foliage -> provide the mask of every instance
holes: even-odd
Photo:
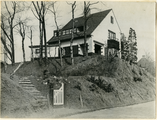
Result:
[[[125,60],[130,62],[131,63],[136,63],[137,61],[137,49],[138,51],[137,47],[137,43],[136,34],[135,29],[134,31],[131,27],[129,31],[129,36],[127,41],[124,35],[122,38],[122,40],[124,48],[123,47],[122,54],[122,59],[126,59]]]
[[[138,81],[142,82],[142,78],[138,77],[134,77],[134,79],[132,79],[136,82]]]
[[[87,78],[87,80],[93,83],[90,87],[89,87],[91,91],[96,91],[98,88],[99,87],[105,91],[106,92],[111,92],[115,89],[114,88],[111,84],[112,83],[108,83],[103,80],[99,75],[97,80],[94,76],[90,76],[92,77]],[[97,86],[98,86],[98,87],[97,88]]]

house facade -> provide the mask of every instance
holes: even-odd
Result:
[[[120,35],[121,33],[119,27],[112,9],[110,9],[104,11],[92,14],[89,15],[89,19],[87,21],[87,28],[86,32],[87,38],[87,45],[88,53],[91,54],[108,55],[117,54],[120,58],[120,54],[116,51],[119,51],[121,46],[120,41]],[[63,28],[59,30],[59,33],[56,29],[54,32],[54,34],[52,38],[48,41],[48,45],[53,46],[54,44],[58,44],[59,40],[60,40],[62,51],[62,55],[65,56],[70,56],[70,44],[72,28],[72,20],[70,20]],[[74,31],[73,48],[73,52],[74,56],[83,55],[84,43],[84,17],[82,16],[83,17],[75,18],[74,23],[75,24]],[[57,53],[55,57],[59,57],[58,46],[56,54]],[[50,51],[52,55],[50,56],[54,56],[54,50]],[[55,48],[50,48],[53,49]]]
[[[58,51],[56,49],[58,45],[47,45],[47,57],[54,57],[55,54],[51,51],[56,51],[57,56],[58,55]],[[40,46],[39,45],[35,45],[33,46],[29,46],[29,48],[31,48],[33,52],[33,56],[31,57],[35,58],[39,58],[40,56]],[[45,56],[45,49],[43,45],[43,51],[42,49],[43,55],[44,58]]]

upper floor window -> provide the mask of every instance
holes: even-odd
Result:
[[[74,30],[71,29],[63,30],[64,31],[60,30],[59,33],[56,29],[54,32],[54,35],[55,37],[65,35],[71,34],[73,30],[73,33],[82,32],[84,28],[83,27],[83,26],[80,27],[72,29]]]
[[[55,31],[54,32],[54,36],[57,36],[61,35],[61,31],[58,32],[57,30]]]
[[[108,37],[109,39],[113,39],[116,40],[116,33],[112,32],[113,31],[108,30]]]
[[[66,33],[65,29],[63,32],[62,30],[62,35],[65,35]]]
[[[114,19],[111,15],[111,23],[113,24],[114,23]]]
[[[54,36],[57,36],[57,31],[54,31]]]

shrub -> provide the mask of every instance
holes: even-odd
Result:
[[[142,78],[138,77],[134,77],[134,79],[132,79],[136,82],[138,81],[142,82]]]
[[[97,86],[104,90],[106,92],[111,92],[115,89],[114,88],[111,84],[112,83],[103,83],[103,79],[99,76],[97,80],[94,76],[90,76],[92,77],[87,78],[87,80],[93,83],[90,87],[89,87],[91,91],[93,91],[97,90]]]
[[[90,91],[97,91],[98,87],[94,84],[90,85],[92,86],[89,86]]]
[[[81,91],[82,90],[81,86],[82,85],[78,83],[78,84],[73,87]]]

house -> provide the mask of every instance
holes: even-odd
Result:
[[[88,54],[92,54],[109,55],[116,54],[120,56],[121,55],[116,52],[119,51],[121,44],[119,44],[121,31],[120,30],[114,14],[112,9],[110,9],[104,11],[92,14],[89,15],[89,19],[87,21],[87,31],[86,29],[87,37],[87,44]],[[64,52],[62,54],[65,56],[70,56],[70,44],[72,28],[72,20],[70,20],[64,27],[57,32],[57,30],[54,30],[53,34],[54,33],[53,37],[47,42],[49,46],[50,45],[58,44],[60,38],[60,43],[61,47]],[[81,17],[75,18],[74,32],[73,48],[73,52],[74,56],[83,55],[84,43],[84,18],[83,16]],[[59,55],[58,48],[56,57],[60,56]]]
[[[56,51],[57,46],[59,45],[56,44],[52,44],[54,45],[47,45],[47,57],[53,57],[56,55],[52,53],[52,51]],[[40,56],[40,45],[35,45],[33,46],[29,46],[29,48],[31,48],[33,52],[33,58],[39,58]],[[45,48],[43,45],[43,51],[42,49],[43,55],[44,58],[45,56]]]

